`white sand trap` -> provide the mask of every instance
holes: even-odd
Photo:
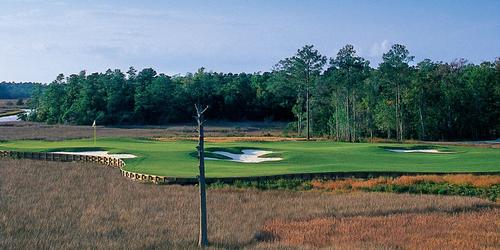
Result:
[[[264,155],[273,153],[275,153],[271,151],[255,150],[246,149],[241,151],[244,154],[235,154],[227,152],[221,151],[216,151],[211,153],[217,154],[231,158],[232,159],[228,161],[230,161],[245,163],[257,163],[269,161],[279,161],[284,159],[282,158],[269,158],[259,157]],[[213,160],[217,160],[214,158],[204,158],[206,159]]]
[[[388,151],[400,153],[451,153],[449,152],[444,152],[434,149],[418,149],[414,150],[398,149],[385,149]]]
[[[109,154],[109,152],[107,151],[85,151],[83,152],[54,152],[52,153],[65,154],[77,155],[96,156],[106,156],[115,158],[124,159],[136,158],[137,156],[130,154]]]

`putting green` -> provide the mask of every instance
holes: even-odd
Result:
[[[294,173],[343,172],[368,171],[433,172],[500,172],[500,150],[489,148],[465,147],[450,146],[434,148],[450,152],[445,154],[411,153],[397,153],[388,151],[383,147],[408,147],[412,145],[364,143],[341,143],[325,141],[310,142],[300,141],[288,141],[286,142],[242,142],[220,143],[206,143],[207,150],[215,148],[225,148],[229,151],[237,152],[240,148],[247,148],[267,150],[275,152],[284,159],[282,161],[255,163],[241,163],[222,160],[206,160],[206,172],[209,177],[257,176]],[[127,153],[136,155],[138,158],[124,160],[127,164],[124,170],[148,174],[176,177],[194,177],[197,173],[197,160],[194,156],[196,141],[179,141],[165,142],[124,138],[105,138],[99,139],[96,145],[90,139],[58,141],[54,142],[26,140],[0,142],[0,150],[30,151],[41,152],[68,151],[86,151],[105,150],[114,153]]]

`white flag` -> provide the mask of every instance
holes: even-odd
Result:
[[[96,127],[96,121],[95,119],[92,125],[92,127]]]

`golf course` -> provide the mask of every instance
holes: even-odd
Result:
[[[411,173],[424,172],[446,172],[453,173],[500,172],[500,153],[499,149],[474,147],[376,143],[344,143],[328,141],[309,141],[247,142],[246,141],[215,143],[209,141],[206,145],[206,170],[207,177],[229,177],[262,176],[285,174],[336,172],[407,172]],[[198,161],[196,151],[197,141],[183,140],[162,141],[156,140],[124,138],[100,138],[95,145],[92,139],[76,139],[60,141],[26,140],[17,140],[0,142],[0,150],[8,150],[26,152],[84,152],[107,151],[113,154],[130,154],[137,157],[123,159],[127,165],[124,169],[131,172],[172,177],[195,177],[198,173]],[[245,163],[232,160],[228,157],[215,154],[214,152],[226,152],[234,154],[239,154],[246,149],[263,150],[270,152],[262,157],[273,157],[281,160],[255,163]],[[427,149],[435,153],[426,153]]]

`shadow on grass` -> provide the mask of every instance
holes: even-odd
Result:
[[[207,147],[209,148],[205,148],[205,157],[218,159],[225,160],[231,160],[232,158],[222,155],[214,153],[212,152],[221,151],[226,152],[234,154],[243,154],[243,150],[256,150],[273,151],[270,149],[265,148],[245,147]],[[273,153],[266,154],[262,156],[267,158],[270,157],[278,157],[282,158],[282,156],[280,152],[271,152]],[[192,151],[194,152],[189,153],[190,156],[198,159],[198,152],[196,151]]]

